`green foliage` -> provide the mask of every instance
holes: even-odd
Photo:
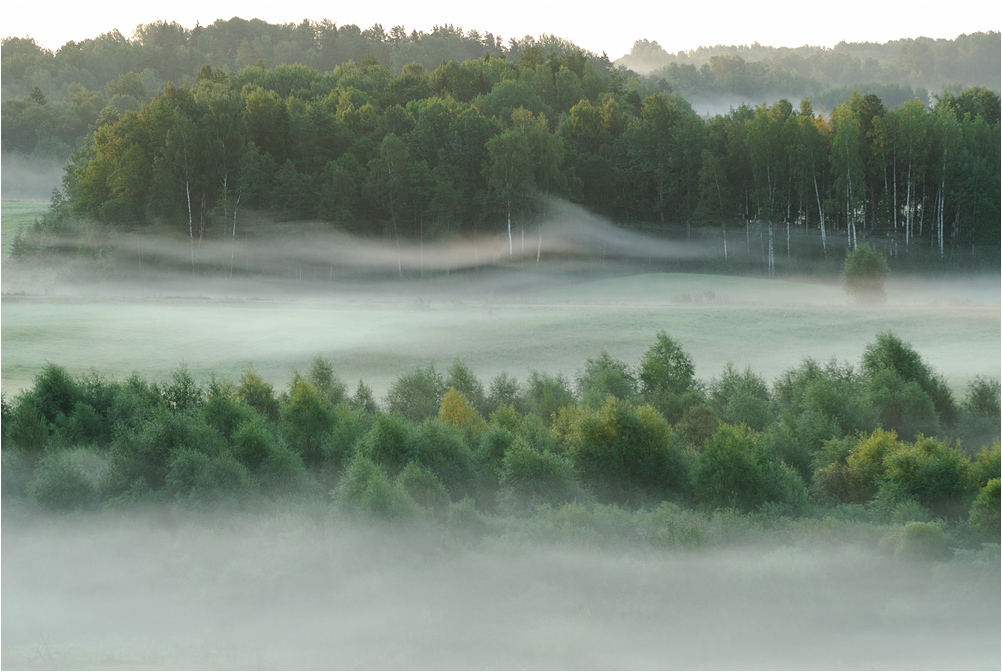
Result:
[[[970,464],[967,458],[961,451],[933,438],[920,437],[914,444],[902,444],[884,458],[887,482],[898,486],[906,493],[938,516],[955,518],[966,512],[968,503],[974,494],[975,485],[970,473]]]
[[[889,332],[878,334],[875,342],[867,345],[862,358],[863,371],[873,379],[881,370],[889,370],[895,372],[903,381],[916,383],[931,399],[941,422],[948,426],[953,425],[957,417],[957,409],[951,393],[944,380],[928,366],[914,348]]]
[[[387,406],[391,413],[396,413],[413,422],[420,422],[427,418],[437,415],[442,398],[448,389],[442,376],[435,369],[431,363],[427,368],[418,368],[400,376],[393,382],[387,395]]]
[[[1000,543],[1000,509],[1002,509],[1002,501],[1000,479],[997,477],[992,479],[981,488],[971,507],[968,519],[968,528],[983,541]]]
[[[44,508],[54,510],[66,510],[91,507],[96,503],[98,492],[95,484],[74,461],[69,453],[60,452],[50,454],[41,459],[35,470],[35,476],[27,487],[27,493],[33,502]]]
[[[710,382],[708,396],[710,404],[722,422],[735,425],[744,424],[757,431],[761,431],[772,421],[771,398],[768,386],[763,378],[752,371],[749,366],[742,374],[737,372],[729,362],[719,378]]]
[[[345,511],[387,519],[405,519],[415,516],[417,506],[400,483],[389,478],[380,466],[365,456],[358,455],[350,463],[340,484],[335,492],[335,499]]]
[[[698,404],[688,408],[675,426],[675,431],[687,445],[696,450],[701,449],[707,440],[717,431],[720,421],[711,407],[706,404]]]
[[[347,398],[347,388],[344,382],[336,376],[332,362],[318,354],[313,360],[306,378],[327,400],[330,404],[335,406]]]
[[[489,414],[487,397],[485,394],[483,385],[467,364],[457,359],[450,366],[445,384],[449,388],[453,389],[462,394],[477,412],[485,416]]]
[[[563,374],[552,375],[534,370],[530,374],[524,389],[524,405],[527,411],[536,415],[548,423],[552,421],[560,409],[575,403],[575,398],[568,380]]]
[[[45,366],[35,379],[32,394],[36,409],[40,412],[47,422],[52,423],[60,416],[69,416],[72,412],[76,403],[80,398],[80,390],[77,383],[64,368],[50,363]]]
[[[414,429],[405,419],[397,415],[378,415],[369,430],[359,441],[356,450],[356,454],[362,456],[387,470],[395,477],[414,456]]]
[[[253,482],[249,471],[227,451],[222,452],[213,457],[193,448],[182,447],[172,452],[169,462],[165,482],[165,491],[175,499],[202,504],[216,502],[223,499],[237,499],[252,489]]]
[[[661,415],[650,406],[636,407],[630,403],[609,397],[601,408],[593,410],[583,406],[563,408],[554,424],[553,431],[560,452],[570,457],[581,480],[603,502],[636,505],[646,500],[657,501],[685,494],[689,479],[689,464],[677,443],[673,441],[671,429]]]
[[[982,487],[988,483],[992,478],[997,479],[1002,477],[1002,445],[997,439],[993,444],[991,448],[984,446],[981,451],[977,454],[971,465],[971,472],[974,480],[978,487]]]
[[[886,301],[886,293],[884,289],[884,282],[890,271],[884,254],[879,250],[868,243],[861,243],[848,252],[842,268],[842,280],[845,291],[851,295],[856,302],[866,304],[882,303]]]
[[[252,472],[258,472],[268,457],[279,445],[273,429],[267,421],[259,414],[245,420],[232,435],[231,445],[234,456]]]
[[[1002,386],[999,379],[982,376],[976,376],[970,385],[969,391],[963,405],[963,410],[973,416],[991,419],[997,423],[1002,415]]]
[[[294,376],[290,389],[289,397],[281,409],[281,418],[284,437],[289,447],[301,455],[305,463],[312,468],[319,464],[322,457],[321,448],[334,424],[334,408],[327,399],[318,389],[306,380],[298,376]]]
[[[442,482],[429,468],[411,461],[397,477],[399,483],[417,505],[427,510],[436,516],[441,516],[448,510],[450,502],[449,494]]]
[[[277,420],[279,416],[279,405],[274,393],[273,387],[262,378],[250,365],[241,375],[241,381],[237,391],[240,398],[265,417],[271,420]]]
[[[38,410],[32,395],[18,397],[8,419],[5,423],[4,430],[6,439],[15,449],[30,453],[38,453],[44,448],[49,436],[49,430],[44,417]]]
[[[679,396],[697,387],[695,376],[695,368],[691,358],[676,341],[667,335],[663,330],[657,334],[655,343],[645,353],[641,361],[639,377],[644,395],[650,400],[652,396],[674,395]]]
[[[604,349],[596,359],[588,358],[583,369],[578,372],[576,379],[577,394],[584,404],[593,407],[601,406],[609,396],[622,400],[634,402],[638,401],[637,382],[627,363],[612,359]]]
[[[567,502],[584,500],[585,493],[578,482],[572,462],[567,458],[548,451],[539,452],[521,437],[516,439],[505,454],[500,475],[498,498],[501,509],[510,514],[523,515],[533,512],[538,506],[546,504],[557,505]]]
[[[948,545],[946,535],[940,526],[934,523],[918,522],[911,522],[903,527],[890,531],[881,544],[891,550],[895,559],[900,560],[917,562],[940,561],[949,559],[951,555]]]
[[[455,426],[435,418],[431,418],[422,423],[413,436],[410,446],[410,457],[419,464],[428,468],[440,479],[452,497],[456,501],[473,494],[476,478],[476,474],[473,456],[462,432]]]
[[[762,445],[759,435],[745,428],[721,425],[718,431],[708,442],[698,457],[693,475],[693,486],[697,501],[710,508],[732,508],[747,512],[756,510],[769,502],[796,510],[806,505],[806,489],[798,474]]]
[[[506,372],[501,372],[492,379],[487,399],[488,416],[504,406],[509,406],[521,412],[525,412],[521,389],[517,380]]]
[[[377,412],[378,408],[371,388],[360,380],[356,391],[351,400],[351,405],[364,413],[373,414]]]
[[[903,439],[913,439],[919,435],[935,435],[939,433],[940,425],[933,401],[917,382],[904,380],[897,372],[891,369],[880,369],[870,376],[871,396],[873,403],[879,414],[881,427],[895,430]]]
[[[231,387],[213,384],[201,409],[205,422],[221,434],[227,440],[231,439],[238,427],[251,420],[257,415],[252,407],[234,393]]]

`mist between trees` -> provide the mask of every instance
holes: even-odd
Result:
[[[798,257],[825,260],[867,240],[901,264],[925,265],[930,259],[949,268],[997,266],[999,250],[999,96],[979,86],[940,95],[932,108],[917,98],[893,108],[863,89],[824,115],[806,97],[797,106],[786,100],[704,119],[680,95],[629,84],[620,73],[573,49],[546,51],[537,44],[522,51],[518,62],[496,57],[442,63],[433,72],[419,64],[406,65],[398,74],[372,61],[343,63],[324,73],[301,65],[247,67],[234,74],[206,65],[188,85],[168,85],[136,109],[104,108],[83,145],[73,152],[51,218],[57,222],[73,216],[134,229],[160,225],[190,241],[192,266],[197,245],[206,238],[239,239],[249,211],[266,210],[275,219],[322,221],[343,232],[386,238],[397,244],[492,235],[505,236],[511,257],[516,247],[538,247],[554,196],[585,207],[590,212],[664,236],[718,238],[725,262],[756,235],[765,247],[766,272],[775,272],[777,259]],[[796,231],[815,244],[798,247]]]
[[[34,387],[3,403],[3,494],[6,510],[119,508],[171,502],[242,509],[295,497],[311,497],[348,515],[468,525],[483,536],[503,520],[548,514],[601,535],[614,533],[670,545],[704,545],[715,539],[708,515],[719,508],[746,515],[845,519],[867,524],[911,523],[885,539],[889,552],[939,558],[999,541],[999,380],[978,377],[961,402],[912,347],[888,332],[866,347],[859,364],[805,360],[769,384],[749,369],[741,372],[730,366],[710,382],[696,379],[691,359],[677,342],[662,331],[635,367],[603,353],[588,359],[573,379],[534,370],[523,382],[501,372],[487,386],[460,360],[441,372],[431,365],[401,373],[380,405],[364,381],[350,386],[338,377],[331,362],[319,356],[279,394],[251,367],[236,381],[215,379],[199,384],[182,365],[167,381],[150,382],[137,375],[119,383],[94,373],[76,378],[51,363],[36,378]],[[664,517],[665,528],[649,529],[649,516]]]

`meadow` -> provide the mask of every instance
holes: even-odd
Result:
[[[688,274],[656,273],[587,281],[534,277],[531,282],[495,286],[499,274],[479,280],[468,272],[427,280],[385,280],[364,290],[307,282],[279,281],[252,294],[228,292],[226,284],[172,284],[166,295],[157,286],[101,286],[88,295],[77,287],[49,288],[43,294],[5,292],[2,304],[2,388],[10,394],[27,386],[47,362],[58,363],[74,374],[92,369],[121,378],[135,371],[158,379],[183,363],[202,381],[211,374],[236,378],[251,363],[268,380],[282,389],[294,367],[304,367],[318,353],[332,360],[339,375],[350,382],[363,379],[380,397],[403,369],[433,363],[442,371],[456,358],[466,362],[481,379],[488,380],[502,370],[522,379],[532,370],[573,375],[586,359],[606,350],[615,358],[635,363],[659,329],[673,335],[692,355],[698,376],[706,380],[718,374],[729,361],[740,369],[748,366],[770,381],[805,357],[858,363],[864,347],[878,332],[891,331],[911,343],[958,393],[974,377],[1000,370],[998,277],[938,283],[900,278],[889,284],[889,304],[875,308],[854,306],[835,283]]]

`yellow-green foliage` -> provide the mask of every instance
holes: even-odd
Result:
[[[1000,543],[1000,509],[1002,502],[1000,479],[997,477],[992,479],[981,489],[972,505],[968,521],[969,527],[979,536],[985,540]]]
[[[916,522],[911,522],[904,526],[893,529],[882,539],[880,545],[886,552],[890,552],[896,560],[917,561],[924,561],[947,560],[950,556],[950,552],[944,531],[936,523]]]
[[[1000,451],[1000,442],[996,439],[990,449],[986,446],[978,453],[971,466],[973,476],[978,486],[983,487],[992,479],[998,480],[1002,475],[1002,451]]]
[[[689,465],[676,441],[672,441],[672,430],[662,415],[650,406],[635,406],[610,396],[598,410],[583,406],[564,407],[554,421],[553,433],[559,450],[571,458],[583,482],[593,490],[600,500],[620,503],[635,502],[645,497],[660,500],[682,494],[688,482]]]
[[[881,429],[877,429],[867,437],[863,438],[851,452],[846,461],[847,468],[854,474],[855,478],[863,492],[863,499],[868,500],[875,494],[878,488],[886,470],[884,462],[887,456],[901,446],[895,431],[885,431]]]
[[[443,397],[438,414],[439,419],[462,429],[469,439],[475,440],[486,427],[486,423],[476,410],[461,392],[457,391],[453,386]]]

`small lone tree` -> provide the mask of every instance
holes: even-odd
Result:
[[[884,281],[890,272],[885,256],[881,251],[867,243],[862,243],[849,252],[843,265],[842,272],[843,286],[846,292],[852,296],[857,303],[866,304],[876,304],[886,302],[886,293],[884,289]]]

